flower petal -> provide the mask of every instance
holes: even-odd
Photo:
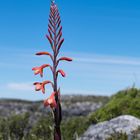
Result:
[[[44,81],[43,83],[44,85],[47,84],[53,83],[51,81],[47,80],[48,81]]]
[[[45,86],[46,85],[42,84],[42,88],[40,89],[42,89],[42,93],[45,94]]]
[[[38,67],[35,67],[31,70],[33,70],[35,75],[40,74],[41,77],[43,77],[43,70],[42,66]]]
[[[40,91],[42,88],[42,83],[36,82],[33,84],[35,85],[35,89],[36,91]]]
[[[44,99],[44,105],[45,107],[49,106],[49,103],[47,98],[45,101]]]
[[[53,92],[49,98],[44,101],[44,106],[46,106],[46,107],[50,105],[51,108],[55,108],[57,105],[55,99],[55,92]]]
[[[48,64],[43,64],[41,67],[41,68],[50,67],[50,65]]]

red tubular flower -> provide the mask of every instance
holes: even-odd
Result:
[[[51,37],[47,35],[46,36],[50,43],[53,48],[53,43]]]
[[[59,69],[57,72],[57,77],[59,72],[64,78],[66,76],[65,72],[63,70]]]
[[[59,35],[58,33],[57,42],[57,46],[58,44],[59,43],[62,36],[62,32],[61,31]]]
[[[53,87],[53,83],[50,81],[45,81],[41,83],[40,82],[36,82],[34,83],[35,87],[35,90],[38,91],[42,90],[43,94],[45,94],[45,85],[50,83],[50,85],[51,83]]]
[[[60,36],[62,36],[62,26],[61,26],[58,32],[57,37],[58,38]],[[59,26],[58,25],[58,27],[59,27]]]
[[[43,77],[43,69],[46,67],[50,67],[52,70],[52,68],[49,64],[45,64],[39,67],[35,67],[31,69],[33,70],[35,75],[40,74],[41,77]]]
[[[58,61],[64,60],[67,61],[72,61],[72,59],[67,57],[61,57],[61,59],[60,57]]]
[[[57,104],[55,98],[55,92],[53,92],[49,98],[44,101],[44,106],[46,107],[50,105],[51,108],[56,108]]]
[[[49,28],[48,30],[49,34],[52,40],[53,40],[53,36]],[[50,21],[50,20],[49,19],[49,21]]]
[[[58,65],[60,61],[70,61],[68,62],[72,61],[72,59],[67,57],[62,57],[57,60],[57,65]]]
[[[64,41],[64,38],[62,39],[61,40],[58,44],[57,52],[58,50],[58,53]]]
[[[53,61],[53,56],[48,52],[39,52],[35,54],[38,55],[46,55],[50,56],[50,57]]]

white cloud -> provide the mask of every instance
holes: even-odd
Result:
[[[11,83],[7,84],[8,89],[20,91],[32,91],[34,87],[33,86],[31,83]]]
[[[81,57],[75,57],[74,60],[78,62],[85,63],[89,63],[104,64],[108,64],[123,65],[129,65],[140,66],[140,59],[136,58],[121,57],[109,56],[99,56],[87,57],[83,57],[79,56]]]
[[[101,95],[102,96],[106,95],[110,95],[113,93],[111,92],[106,91],[108,92],[105,91],[100,91],[90,90],[92,91],[88,90],[75,89],[73,90],[71,89],[63,90],[63,87],[61,91],[62,93],[62,94],[66,95],[64,94],[69,95]]]

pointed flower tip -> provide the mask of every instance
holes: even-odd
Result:
[[[55,5],[55,0],[51,0],[52,5]]]
[[[59,73],[64,77],[66,77],[66,75],[64,71],[62,70],[58,70],[57,73]]]

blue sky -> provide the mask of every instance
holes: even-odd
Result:
[[[131,87],[134,82],[139,89],[140,85],[140,29],[140,4],[139,0],[131,1],[133,0],[87,0],[89,1],[81,0],[72,0],[68,1],[58,0],[57,1],[61,16],[63,28],[63,34],[65,41],[62,48],[61,55],[66,55],[71,57],[75,60],[71,63],[61,63],[60,67],[64,69],[67,74],[67,78],[60,78],[59,83],[62,94],[84,94],[107,95],[111,95],[119,90]],[[18,98],[32,100],[44,99],[52,91],[47,85],[48,94],[44,95],[34,92],[32,84],[35,81],[41,81],[42,79],[38,76],[34,76],[32,70],[31,72],[32,67],[40,65],[49,62],[49,59],[45,57],[37,57],[33,55],[39,51],[50,51],[49,43],[45,37],[47,29],[50,1],[46,0],[0,0],[0,43],[0,67],[1,71],[0,76],[0,98]],[[45,72],[47,78],[51,78],[50,73],[47,69]]]

